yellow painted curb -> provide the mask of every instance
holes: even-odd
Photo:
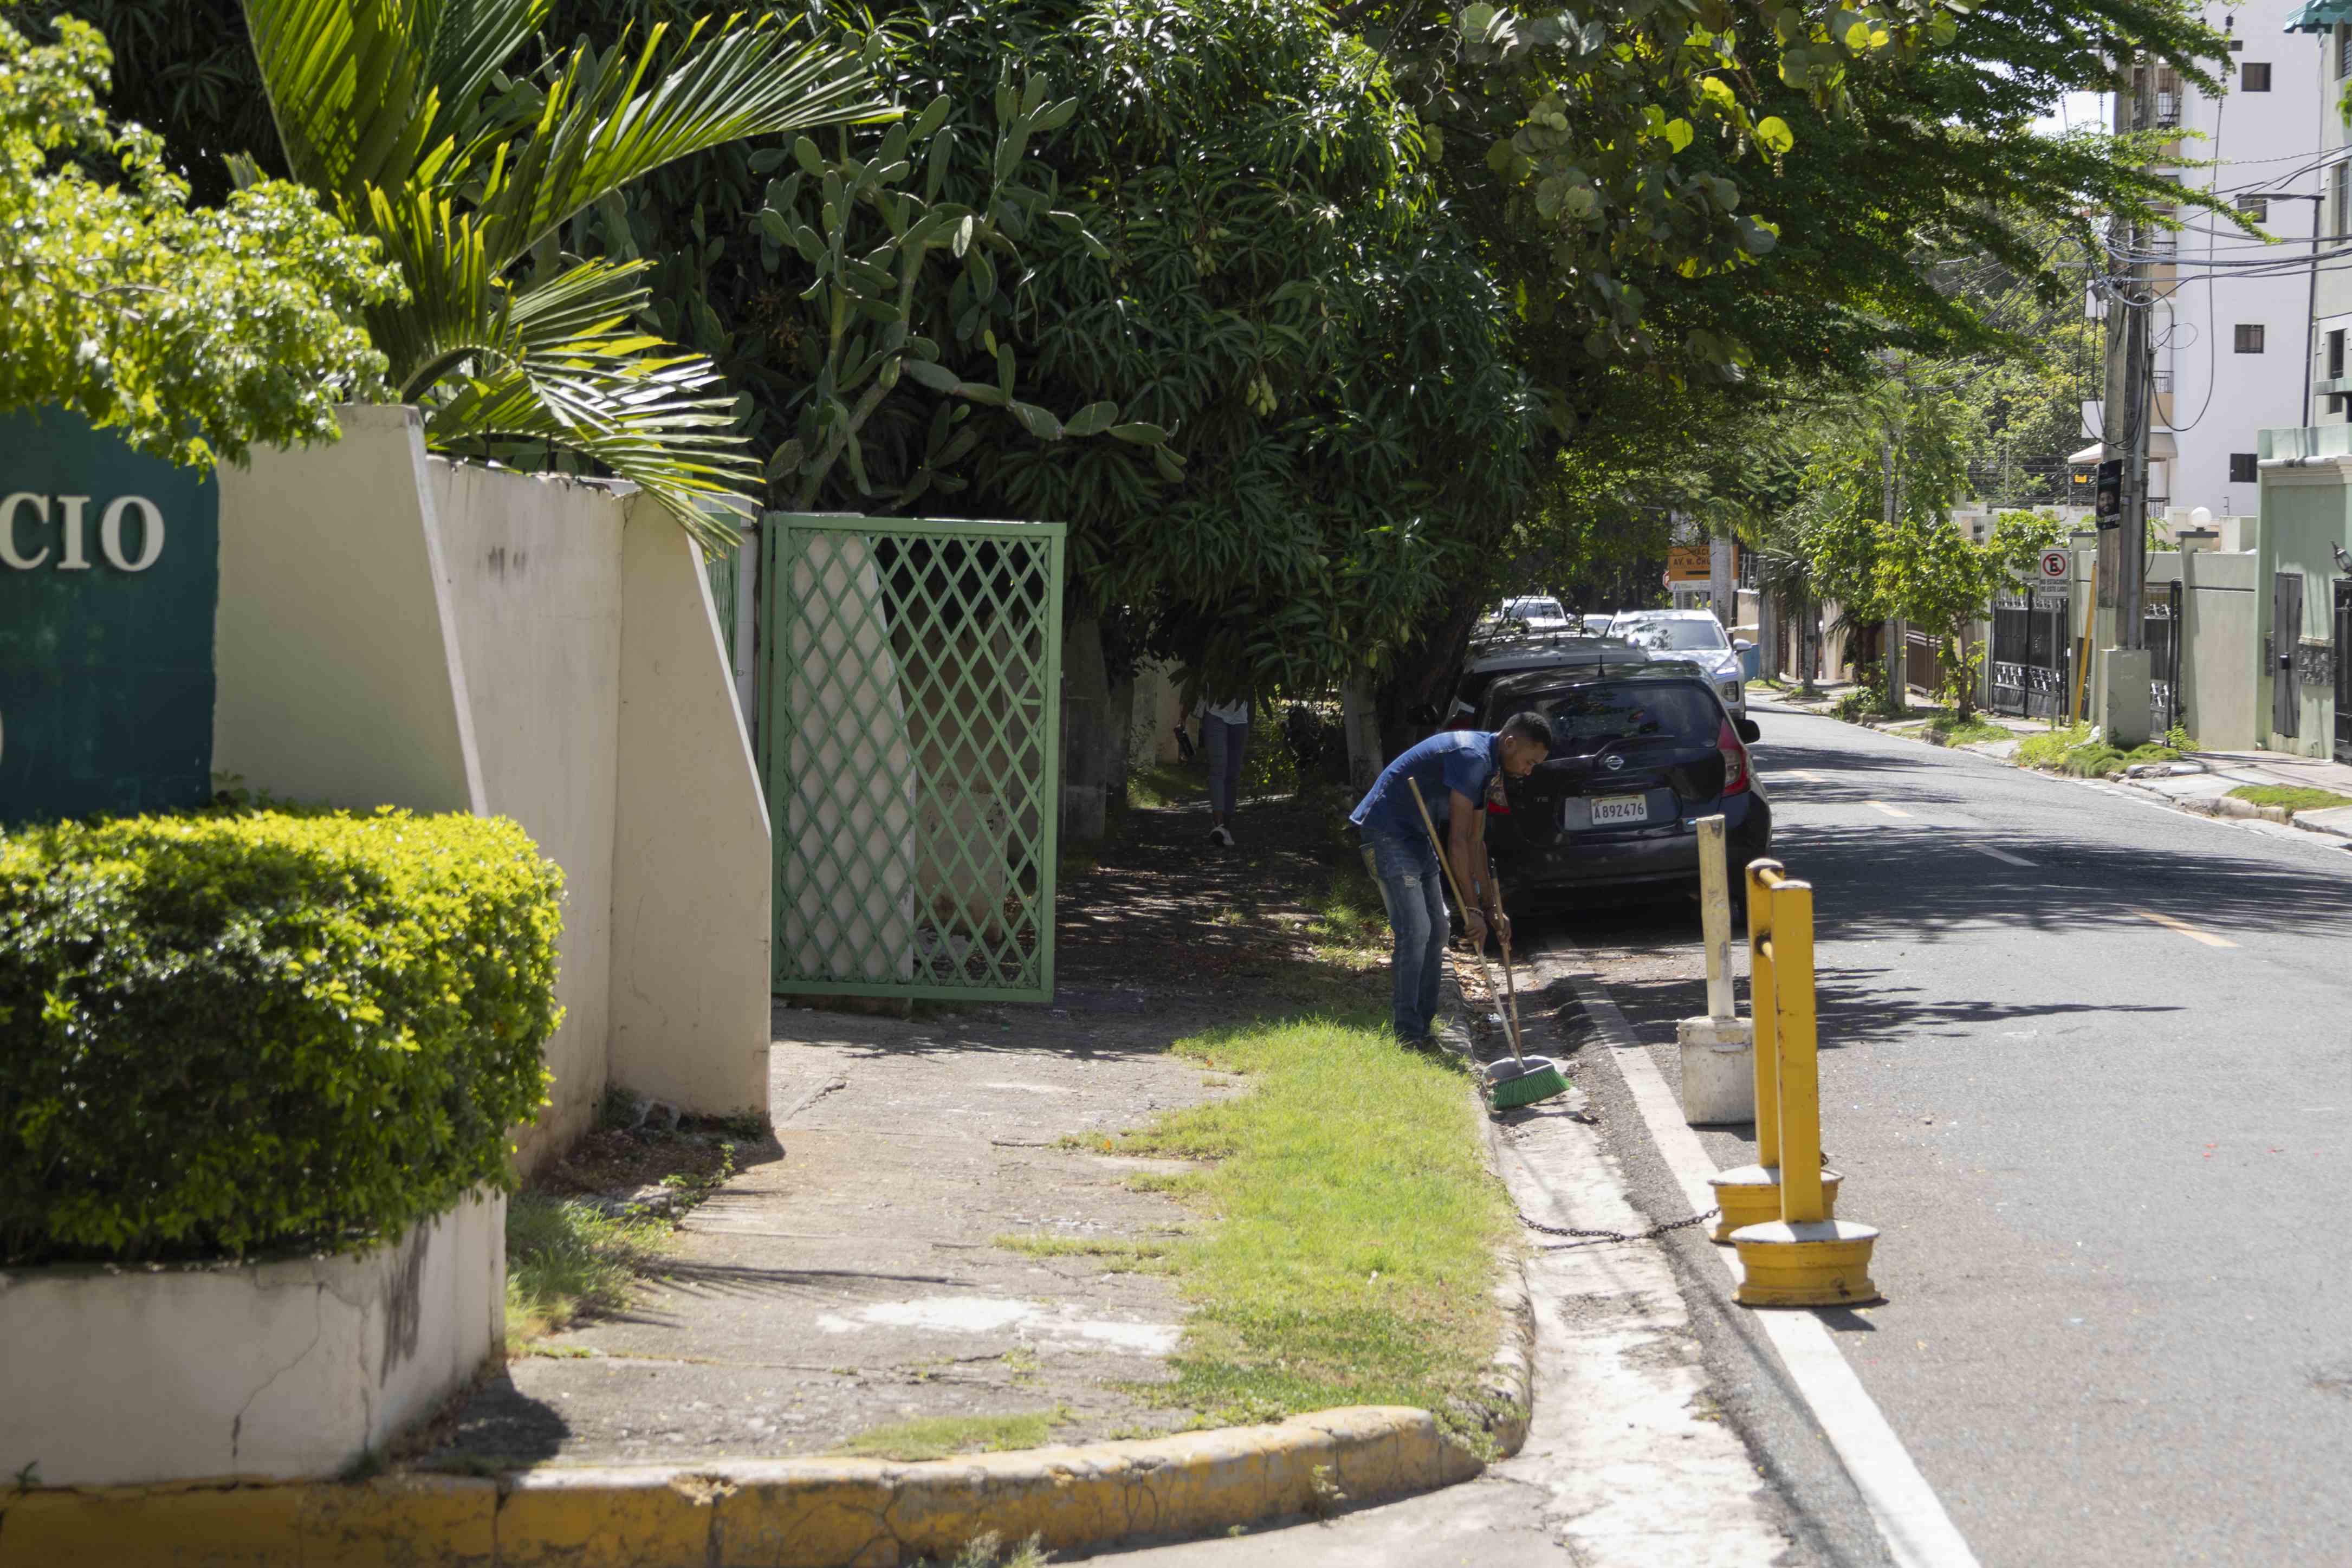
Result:
[[[926,1555],[948,1560],[987,1530],[1065,1551],[1133,1535],[1195,1535],[1335,1505],[1369,1502],[1435,1489],[1478,1474],[1483,1461],[1423,1409],[1349,1406],[1296,1417],[1279,1424],[916,1463],[823,1458],[711,1462],[697,1468],[644,1466],[531,1469],[491,1479],[401,1475],[352,1483],[181,1483],[143,1487],[54,1488],[0,1493],[0,1568],[894,1568]],[[1510,1452],[1524,1435],[1524,1398],[1495,1432]]]

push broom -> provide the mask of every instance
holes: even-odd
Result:
[[[1502,942],[1507,988],[1507,1011],[1503,1014],[1505,1032],[1514,1059],[1492,1064],[1486,1069],[1485,1085],[1490,1105],[1496,1112],[1517,1108],[1565,1093],[1570,1086],[1553,1060],[1543,1057],[1528,1058],[1522,1053],[1510,950],[1507,941]],[[1457,905],[1465,910],[1472,909],[1435,829],[1416,780],[1406,778],[1448,885],[1453,889]],[[1491,973],[1480,947],[1471,950],[1490,998],[1496,994]]]

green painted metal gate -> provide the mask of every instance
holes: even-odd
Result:
[[[1066,529],[1059,523],[970,522],[771,513],[762,519],[760,579],[763,717],[759,742],[776,855],[772,977],[780,993],[1046,1000],[1053,991],[1053,919],[1057,844],[1061,616]]]

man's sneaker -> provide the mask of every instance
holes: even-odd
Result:
[[[1219,826],[1212,829],[1212,839],[1227,847],[1235,847],[1235,840],[1228,828],[1223,826]]]

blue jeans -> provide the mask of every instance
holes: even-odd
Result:
[[[1213,814],[1221,820],[1230,821],[1236,806],[1249,727],[1247,723],[1229,723],[1209,713],[1200,719],[1203,745],[1206,755],[1208,789]]]
[[[1442,871],[1433,847],[1425,837],[1406,837],[1367,829],[1361,835],[1365,865],[1380,887],[1394,937],[1392,963],[1392,1023],[1399,1039],[1416,1042],[1429,1037],[1439,1008],[1444,951],[1450,929]]]

